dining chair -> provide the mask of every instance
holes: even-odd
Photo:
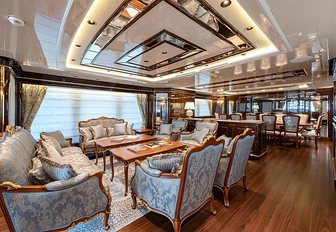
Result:
[[[325,114],[321,114],[318,118],[317,122],[316,127],[310,130],[304,130],[302,133],[304,140],[306,146],[307,139],[314,139],[315,145],[316,150],[318,147],[318,139],[320,136],[320,129],[321,131],[323,116],[324,118]]]
[[[303,138],[302,133],[299,132],[299,127],[300,117],[296,115],[284,115],[283,118],[283,130],[281,133],[282,139],[283,137],[283,143],[285,147],[286,145],[287,139],[289,140],[293,139],[293,140],[296,145],[296,147],[297,149],[300,142],[300,145]]]
[[[255,114],[250,114],[246,115],[246,120],[257,120],[257,115]]]
[[[242,115],[237,113],[234,113],[230,115],[231,120],[234,120],[238,121],[242,120]]]
[[[219,117],[219,119],[226,120],[227,119],[227,115],[225,114],[220,114]]]
[[[266,135],[268,138],[272,136],[273,144],[275,144],[276,136],[277,138],[280,134],[280,132],[276,130],[276,116],[274,115],[264,115],[266,114],[262,115],[262,121],[265,122],[266,122]]]

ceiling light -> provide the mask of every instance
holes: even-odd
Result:
[[[229,4],[230,6],[232,2],[230,1],[232,0],[225,0],[221,3],[221,7],[223,7],[224,8],[229,6]]]
[[[88,20],[87,23],[91,25],[95,25],[97,23],[93,20]]]
[[[245,54],[247,53],[244,53],[240,55],[244,56],[247,55]]]
[[[25,24],[25,23],[22,19],[15,16],[8,16],[8,21],[12,24],[16,26],[24,26]]]
[[[76,44],[76,47],[81,47],[81,45],[80,44]]]
[[[249,31],[253,29],[253,27],[251,26],[249,26],[244,29],[248,31]]]
[[[146,63],[150,61],[146,60],[144,62]]]
[[[167,51],[162,51],[162,54],[167,54]]]
[[[235,65],[234,71],[234,75],[238,75],[242,74],[242,69],[241,65],[237,65],[236,67]]]
[[[76,59],[71,59],[71,61],[76,61]]]
[[[247,64],[247,68],[246,71],[248,72],[252,72],[256,71],[255,63],[254,62],[250,62]]]
[[[260,90],[263,92],[267,91],[263,89],[264,90]]]
[[[127,7],[126,10],[128,13],[132,18],[138,14],[140,12],[138,10],[132,7]]]

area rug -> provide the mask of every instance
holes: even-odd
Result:
[[[122,162],[115,161],[114,164],[115,175],[113,180],[110,184],[110,187],[112,198],[111,215],[109,220],[111,228],[109,231],[115,232],[126,226],[131,223],[148,213],[149,211],[146,207],[142,202],[138,202],[138,205],[136,209],[131,209],[132,200],[129,192],[128,196],[124,196],[124,170]],[[96,232],[105,231],[104,226],[103,220],[104,216],[101,215],[88,222],[80,224],[69,231],[74,232]],[[134,164],[130,164],[129,169],[129,183],[134,173]],[[111,178],[111,167],[108,161],[107,163],[106,168],[106,174]],[[98,165],[103,171],[103,163],[102,159],[99,159]]]

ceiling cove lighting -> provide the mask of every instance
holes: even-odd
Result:
[[[175,78],[190,74],[193,76],[195,67],[186,70],[178,74],[174,73],[162,75],[160,79],[156,77],[152,78],[136,74],[131,76],[131,73],[127,72],[120,72],[112,69],[108,72],[100,67],[81,65],[81,59],[77,58],[82,55],[82,49],[77,49],[76,44],[80,44],[85,48],[90,47],[92,38],[88,38],[87,34],[95,34],[96,27],[92,27],[88,23],[88,21],[93,19],[98,21],[105,22],[112,13],[120,6],[114,1],[110,8],[110,12],[106,11],[106,6],[107,0],[95,0],[86,14],[75,35],[72,40],[67,56],[65,68],[73,71],[78,70],[82,72],[107,75],[108,73],[109,78],[116,79],[120,79],[129,78],[147,81],[150,82],[158,82]],[[209,70],[217,69],[223,66],[223,64],[234,65],[248,59],[255,59],[256,57],[260,57],[272,54],[279,51],[277,47],[272,42],[253,21],[252,19],[239,3],[238,1],[231,2],[230,11],[235,15],[239,15],[241,21],[243,25],[249,25],[255,27],[250,33],[255,36],[258,36],[259,40],[259,44],[255,49],[250,51],[244,56],[238,55],[234,55],[227,58],[203,65],[198,67],[204,68],[204,71]],[[72,57],[77,57],[76,63],[71,61]],[[106,13],[97,16],[97,12],[104,12],[104,9]]]
[[[86,22],[90,25],[95,25],[97,23],[93,20],[89,20]]]
[[[249,26],[244,29],[248,31],[249,31],[253,29],[253,27],[251,26]]]
[[[232,0],[225,0],[221,3],[221,7],[225,8],[226,7],[230,6],[232,2],[230,1]]]

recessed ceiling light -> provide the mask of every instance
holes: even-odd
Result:
[[[245,54],[247,53],[244,53],[240,55],[244,56],[247,55]]]
[[[253,27],[251,26],[247,27],[246,26],[245,30],[249,31],[253,29]]]
[[[97,23],[93,20],[88,20],[87,23],[91,25],[95,25]]]
[[[107,72],[111,72],[111,70],[107,70]]]
[[[81,47],[81,45],[80,44],[76,44],[76,47]]]
[[[71,61],[76,61],[76,59],[71,59]]]
[[[150,61],[146,60],[144,62],[146,63]]]
[[[8,21],[12,24],[16,26],[24,26],[25,24],[25,23],[22,19],[15,16],[8,16]]]
[[[162,54],[167,54],[167,51],[162,51]]]
[[[227,6],[231,5],[231,0],[225,0],[221,3],[221,7],[229,7]]]

